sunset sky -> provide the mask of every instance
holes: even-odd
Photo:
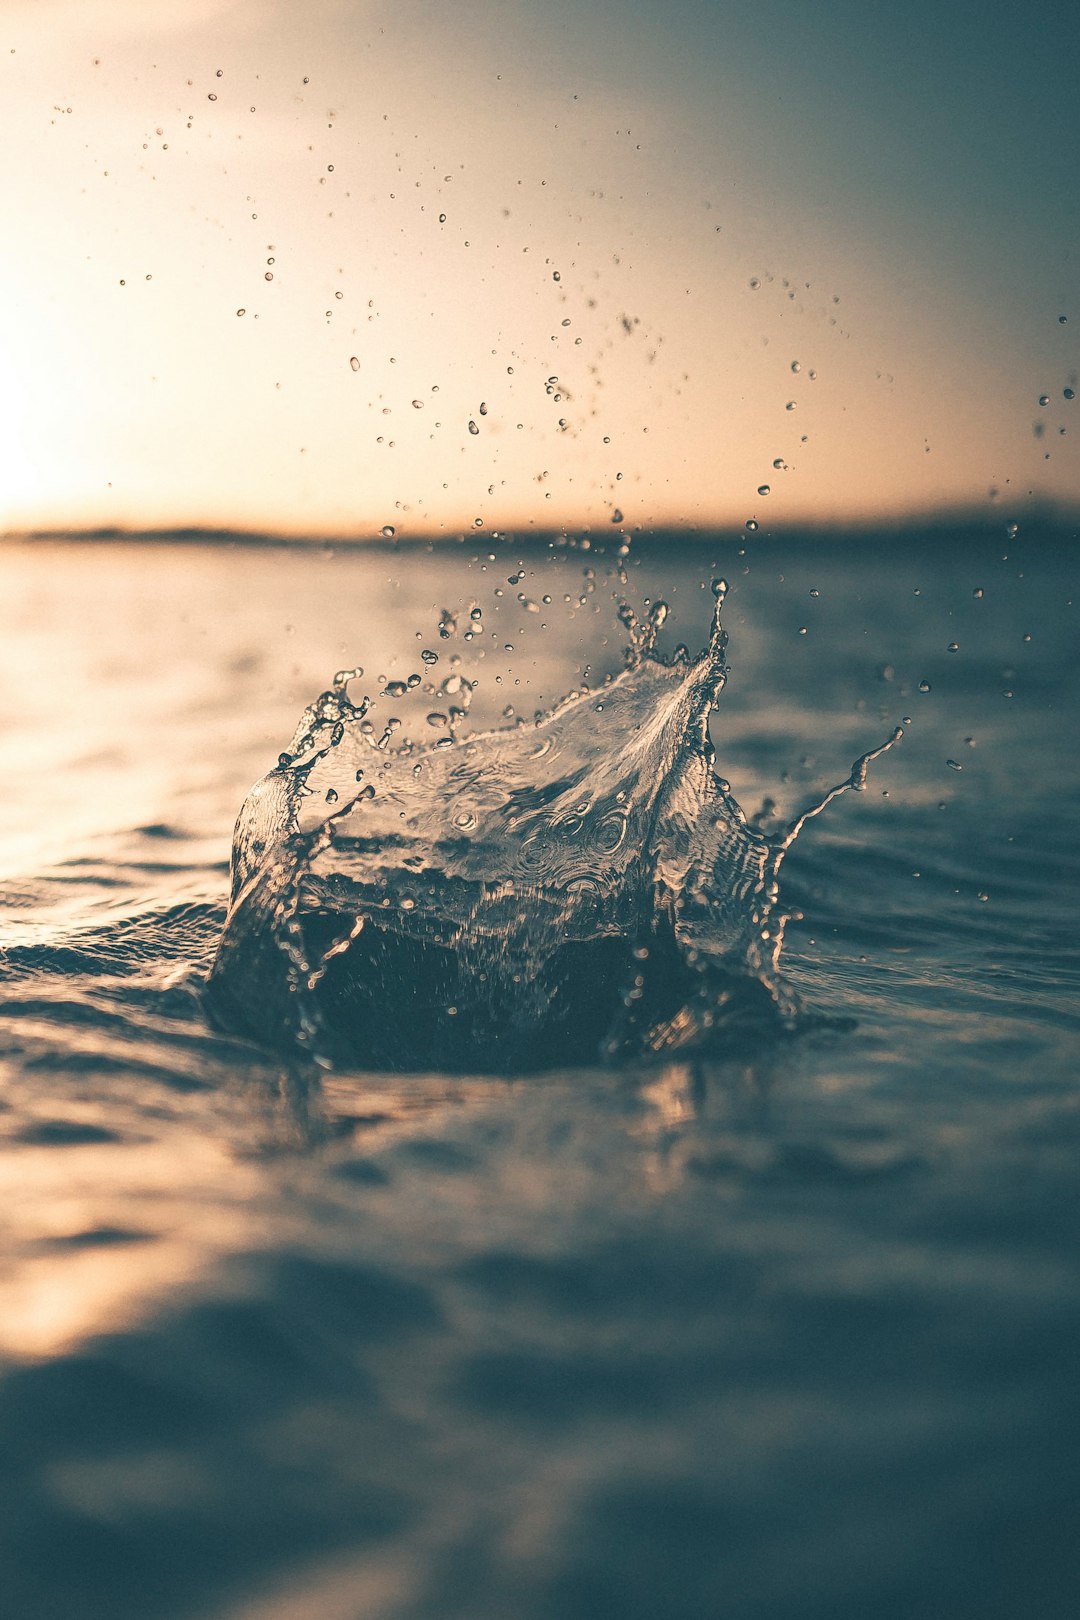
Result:
[[[427,0],[0,0],[5,240],[0,261],[0,528],[203,525],[306,534],[457,532],[474,527],[822,522],[971,505],[1020,518],[1034,500],[1080,502],[1080,182],[1075,76],[1080,30],[1073,4],[876,4],[871,0],[713,0]]]

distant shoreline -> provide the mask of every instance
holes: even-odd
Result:
[[[85,529],[58,528],[8,532],[0,536],[0,542],[28,546],[40,544],[189,546],[263,549],[377,551],[387,553],[430,552],[491,545],[520,549],[590,551],[605,554],[628,542],[632,550],[646,548],[695,549],[702,546],[779,544],[811,546],[838,542],[865,545],[894,542],[956,545],[975,541],[1020,539],[1074,545],[1080,540],[1080,513],[1050,508],[1014,520],[1005,513],[991,517],[969,511],[872,522],[792,523],[750,531],[734,525],[695,525],[566,530],[474,529],[446,534],[412,533],[302,536],[250,530],[188,526],[135,530],[114,526]]]

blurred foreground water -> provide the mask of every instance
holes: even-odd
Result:
[[[634,546],[624,567],[595,553],[482,541],[431,552],[211,545],[13,543],[2,546],[0,964],[4,1226],[0,1256],[0,1581],[11,1613],[47,1620],[293,1620],[644,1620],[1072,1616],[1078,1606],[1078,1088],[1075,548],[1052,536],[1001,534],[795,544],[757,538]],[[662,644],[703,645],[719,575],[728,578],[729,679],[712,726],[717,771],[758,826],[797,814],[909,716],[904,741],[803,833],[783,870],[786,979],[819,1023],[799,1036],[745,1033],[709,1056],[495,1074],[487,1051],[456,1074],[319,1070],[211,1029],[201,993],[226,914],[231,825],[247,792],[287,748],[301,711],[341,668],[404,684],[392,713],[423,737],[432,701],[408,676],[476,681],[465,726],[509,725],[622,667],[620,604],[669,603]]]

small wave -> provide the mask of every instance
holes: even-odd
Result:
[[[289,749],[252,791],[241,810],[234,837],[232,902],[206,993],[211,1016],[224,1028],[280,1050],[302,1050],[324,1066],[517,1072],[580,1062],[619,1062],[738,1043],[795,1029],[800,1009],[779,968],[786,917],[779,904],[779,867],[802,827],[840,793],[864,785],[867,763],[899,739],[900,731],[855,764],[848,778],[781,830],[769,833],[748,819],[715,769],[709,724],[726,681],[725,582],[715,581],[715,613],[708,643],[695,659],[681,646],[667,659],[655,647],[667,608],[656,602],[644,624],[620,610],[631,639],[623,670],[597,690],[573,694],[534,724],[392,748],[392,726],[379,736],[367,717],[371,701],[348,695],[358,672],[343,672],[305,713]]]

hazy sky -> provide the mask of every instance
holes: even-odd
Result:
[[[310,533],[604,524],[786,522],[976,503],[1020,518],[1033,497],[1080,502],[1080,294],[1080,21],[1074,4],[875,3],[871,0],[652,0],[306,0],[0,0],[5,240],[0,255],[0,527],[208,524]]]

